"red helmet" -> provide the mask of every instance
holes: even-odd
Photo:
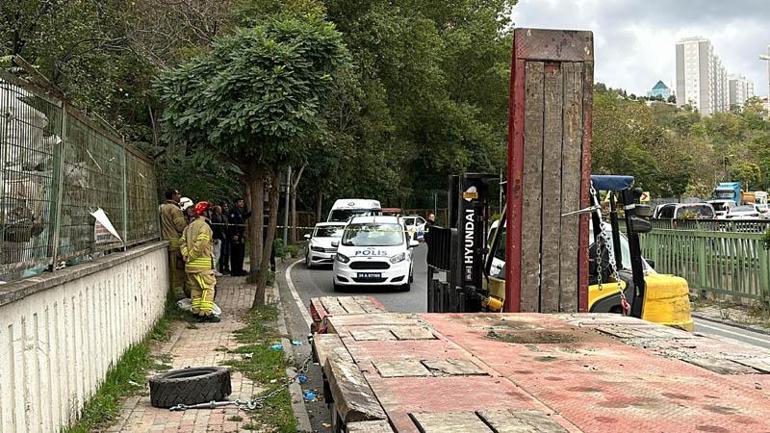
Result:
[[[205,201],[200,201],[202,202],[197,203],[194,208],[194,213],[197,215],[203,215],[209,208],[210,207],[209,202]]]

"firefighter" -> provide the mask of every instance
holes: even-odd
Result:
[[[191,289],[192,311],[201,321],[220,322],[219,317],[213,315],[214,300],[216,280],[214,273],[213,250],[213,233],[206,221],[205,214],[209,207],[209,202],[203,201],[196,204],[194,208],[194,218],[184,231],[180,240],[180,249],[185,262],[185,271],[187,275],[187,283]]]
[[[185,289],[184,280],[185,282],[184,262],[180,253],[180,244],[179,239],[187,224],[187,222],[182,211],[179,206],[180,194],[178,190],[172,189],[165,192],[166,201],[160,206],[161,222],[161,238],[169,242],[168,248],[170,288],[174,296],[178,299],[189,297],[189,292]]]

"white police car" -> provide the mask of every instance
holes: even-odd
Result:
[[[334,242],[338,247],[333,267],[333,281],[335,290],[357,286],[396,286],[405,291],[410,290],[413,274],[412,249],[420,244],[410,239],[400,218],[392,216],[362,216],[352,218],[346,226],[341,239]]]

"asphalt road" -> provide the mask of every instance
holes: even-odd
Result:
[[[376,297],[391,312],[425,312],[427,307],[427,266],[426,261],[427,247],[423,244],[415,249],[414,280],[410,292],[402,292],[394,288],[363,288],[340,292],[335,292],[333,287],[331,266],[324,268],[307,269],[302,262],[292,268],[291,276],[304,305],[308,305],[311,298],[322,296],[337,296],[370,295]]]
[[[708,336],[717,337],[721,339],[729,339],[738,341],[742,344],[755,346],[770,349],[770,335],[760,333],[736,327],[701,319],[695,319],[695,332],[701,334]]]

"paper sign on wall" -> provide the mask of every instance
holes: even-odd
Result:
[[[116,241],[123,242],[121,238],[103,209],[99,208],[95,211],[90,213],[95,219],[94,232],[94,240],[96,244],[105,243],[111,243]]]

